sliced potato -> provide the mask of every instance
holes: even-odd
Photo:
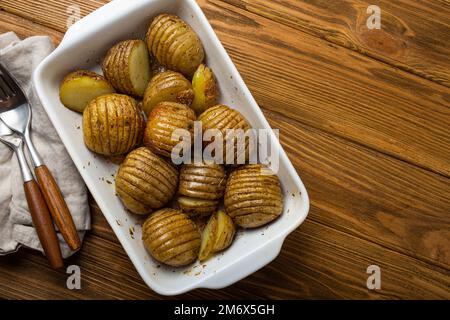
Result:
[[[203,231],[200,249],[199,258],[200,262],[207,260],[210,256],[214,248],[214,245],[216,241],[217,233],[217,217],[216,215],[212,215]]]
[[[185,212],[191,216],[207,216],[211,214],[216,209],[219,202],[218,200],[202,199],[195,198],[184,196],[178,196],[178,203],[181,209]]]
[[[217,232],[215,241],[212,252],[215,253],[224,250],[230,246],[233,240],[235,233],[235,226],[232,219],[222,210],[220,210],[216,213],[217,217]]]
[[[218,90],[216,80],[212,71],[212,70],[203,64],[201,64],[198,68],[193,77],[192,84],[193,89],[195,94],[194,100],[191,106],[197,114],[200,114],[217,103],[219,91]]]
[[[143,102],[143,110],[148,115],[153,108],[160,102],[177,102],[185,105],[190,106],[194,98],[194,94],[191,83],[180,73],[172,71],[165,71],[154,76],[151,80],[145,92]]]
[[[74,111],[82,113],[89,102],[95,98],[105,94],[113,93],[116,91],[111,84],[102,76],[94,72],[87,70],[78,70],[67,75],[63,80],[60,87],[60,98],[62,103],[68,108]]]
[[[147,32],[147,43],[150,53],[157,59],[159,63],[171,70],[180,72],[186,76],[191,77],[204,59],[204,50],[199,38],[190,26],[177,16],[168,14],[160,14],[154,18]]]
[[[144,129],[143,116],[142,112],[137,105],[136,100],[126,95],[116,94],[106,94],[98,97],[89,102],[83,113],[83,136],[85,144],[92,151],[107,156],[114,156],[126,154],[136,147],[141,140]]]
[[[283,210],[283,197],[279,178],[274,174],[267,174],[268,168],[262,165],[245,165],[233,171],[230,175],[226,187],[224,200],[225,210],[234,221],[238,225],[244,228],[254,228],[262,226],[271,222],[281,215]]]
[[[163,207],[171,200],[175,193],[178,182],[178,171],[174,166],[149,150],[145,147],[141,147],[129,153],[121,165],[117,174],[115,186],[117,194],[127,209],[136,214],[147,214]]]
[[[180,141],[172,138],[172,136],[177,129],[183,129],[188,131],[192,136],[193,134],[194,122],[196,118],[193,110],[187,106],[182,104],[171,102],[162,102],[153,108],[149,115],[144,137],[144,145],[156,153],[167,157],[171,157],[172,149],[178,145]]]
[[[202,127],[203,133],[211,129],[216,129],[222,132],[223,140],[223,154],[222,154],[224,163],[229,164],[232,159],[233,164],[244,164],[237,161],[241,158],[248,162],[251,150],[250,147],[249,139],[245,138],[245,144],[243,150],[238,148],[237,139],[233,138],[233,133],[237,130],[242,130],[245,132],[251,128],[248,122],[240,112],[225,105],[218,105],[204,111],[197,119],[202,122]],[[234,152],[227,155],[227,141],[230,141],[234,143]]]
[[[103,72],[105,76],[118,91],[122,93],[140,97],[143,97],[146,88],[151,76],[150,59],[145,42],[141,40],[127,40],[119,43],[112,47],[108,52],[102,64]]]
[[[144,223],[142,229],[142,237],[145,247],[154,259],[161,262],[174,267],[185,266],[195,261],[199,252],[201,237],[200,233],[195,223],[186,215],[180,211],[172,209],[166,208],[153,213]]]

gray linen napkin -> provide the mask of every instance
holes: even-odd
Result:
[[[16,78],[26,92],[33,110],[32,129],[32,138],[45,163],[54,176],[61,190],[71,212],[76,226],[82,239],[86,230],[90,229],[90,216],[86,188],[79,174],[32,88],[31,83],[32,73],[38,65],[54,48],[49,37],[43,36],[30,37],[22,41],[13,33],[0,34],[0,60]],[[0,143],[0,255],[4,255],[18,250],[22,245],[43,252],[36,231],[32,225],[32,221],[28,208],[23,189],[23,183],[17,159],[9,148]],[[73,253],[58,232],[62,252],[64,259]]]

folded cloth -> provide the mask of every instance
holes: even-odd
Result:
[[[38,65],[54,48],[49,37],[43,36],[30,37],[22,41],[13,32],[0,34],[0,60],[18,81],[27,94],[33,114],[32,125],[32,139],[44,162],[52,173],[58,184],[66,201],[82,240],[86,230],[90,229],[90,216],[86,188],[79,174],[32,88],[31,78],[33,72]],[[21,246],[43,251],[35,229],[34,229],[23,189],[22,179],[17,159],[9,148],[0,143],[0,255],[16,252]],[[62,254],[65,259],[73,253],[58,232]]]

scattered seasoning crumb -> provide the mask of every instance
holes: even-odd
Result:
[[[90,160],[88,163],[88,166],[90,166]]]
[[[295,195],[296,194],[292,193],[292,196],[295,197]]]
[[[83,166],[83,169],[85,169],[85,166]]]
[[[157,265],[156,268],[160,268],[161,266],[162,265]]]
[[[121,220],[116,220],[116,222],[118,226],[122,226],[121,222],[119,221]]]
[[[111,185],[112,183],[110,180],[106,180],[106,184],[107,183]]]
[[[80,130],[80,126],[77,126],[76,129],[79,130]]]
[[[195,274],[193,275],[195,276],[199,276],[202,272],[201,271]]]
[[[134,230],[135,232],[134,227],[130,227],[129,230],[130,235],[132,239],[135,239],[134,234]]]

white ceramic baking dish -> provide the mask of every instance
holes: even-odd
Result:
[[[284,195],[284,211],[281,217],[271,224],[261,229],[240,232],[232,246],[223,253],[203,264],[197,263],[186,268],[174,269],[161,266],[153,260],[145,250],[141,240],[141,229],[139,219],[126,211],[120,201],[115,195],[113,177],[117,170],[117,166],[91,153],[84,145],[81,130],[82,116],[67,109],[61,104],[58,93],[60,82],[67,73],[77,68],[85,68],[100,72],[100,61],[110,47],[120,40],[144,36],[150,21],[155,15],[165,12],[176,14],[189,23],[197,33],[202,41],[207,55],[206,63],[214,70],[221,90],[221,102],[237,109],[246,117],[254,128],[271,128],[200,8],[194,0],[142,0],[138,1],[116,0],[106,5],[74,24],[67,32],[59,47],[39,65],[34,75],[34,85],[41,101],[73,160],[102,211],[137,270],[149,287],[160,294],[175,295],[197,288],[221,288],[230,285],[254,272],[270,262],[278,255],[286,236],[299,226],[306,218],[309,208],[309,201],[305,187],[274,135],[270,138],[280,153],[280,169],[278,174],[282,184]],[[283,127],[279,132],[283,135]]]

